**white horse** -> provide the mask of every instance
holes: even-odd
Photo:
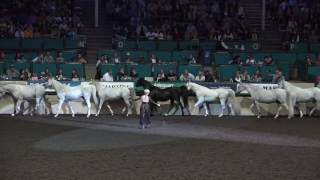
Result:
[[[3,95],[7,93],[13,98],[14,106],[14,112],[10,115],[14,116],[20,112],[21,110],[21,106],[22,102],[29,101],[27,102],[31,103],[30,109],[31,107],[30,115],[33,115],[33,111],[38,109],[40,105],[40,103],[44,102],[45,103],[45,107],[46,113],[50,113],[50,108],[49,110],[50,105],[44,96],[45,94],[45,87],[41,85],[37,84],[29,85],[11,84],[1,85],[0,90],[1,94]],[[35,100],[35,108],[33,107],[34,103]]]
[[[105,101],[107,102],[107,106],[112,116],[114,115],[114,113],[110,106],[108,101],[113,100],[123,99],[126,105],[122,110],[122,114],[123,113],[127,110],[127,112],[126,116],[127,116],[132,113],[131,105],[131,101],[133,97],[134,93],[134,89],[130,89],[126,87],[122,87],[110,88],[106,86],[101,85],[101,84],[102,83],[93,81],[92,84],[95,85],[99,99],[99,103],[98,110],[96,114],[96,116],[98,116]]]
[[[210,89],[192,82],[188,82],[186,86],[188,90],[192,90],[196,95],[198,100],[194,106],[197,107],[201,106],[203,103],[203,105],[205,109],[205,116],[209,115],[208,114],[208,110],[205,102],[211,102],[219,98],[221,106],[221,111],[219,115],[221,118],[226,107],[226,103],[228,103],[228,105],[231,111],[231,115],[235,115],[235,114],[232,103],[230,102],[234,102],[235,92],[231,89],[220,88],[216,89]]]
[[[297,105],[298,110],[299,108],[300,118],[304,117],[303,116],[303,112],[299,107],[301,103],[312,102],[316,103],[315,104],[315,105],[309,113],[310,117],[316,109],[320,110],[320,88],[318,87],[304,88],[302,88],[295,86],[288,82],[284,80],[280,80],[279,83],[279,87],[285,89],[288,95],[289,101],[289,118],[292,118],[294,115],[294,109]]]
[[[63,84],[58,81],[54,79],[50,78],[48,81],[48,86],[52,86],[56,91],[59,101],[58,109],[54,117],[58,117],[60,111],[63,103],[66,102],[71,112],[73,118],[75,115],[75,113],[71,105],[70,106],[70,101],[77,100],[83,98],[84,98],[88,108],[87,117],[88,118],[90,117],[91,113],[91,104],[90,100],[92,95],[95,104],[97,105],[98,102],[96,94],[96,87],[93,85],[83,85],[72,87],[65,84]]]
[[[247,90],[250,95],[253,102],[250,107],[251,112],[254,106],[256,106],[258,112],[257,113],[257,118],[261,117],[260,107],[259,103],[264,103],[268,104],[272,103],[276,103],[278,104],[278,108],[275,116],[274,117],[275,119],[278,118],[280,111],[282,108],[282,106],[286,108],[288,111],[287,95],[286,91],[282,89],[279,88],[267,90],[261,87],[255,85],[249,84],[240,83],[238,89],[239,92],[245,90]]]

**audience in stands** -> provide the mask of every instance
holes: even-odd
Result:
[[[58,81],[65,80],[66,80],[66,79],[63,74],[63,70],[60,68],[57,72],[56,76],[55,77]]]
[[[208,39],[219,40],[223,39],[228,40],[250,40],[250,28],[245,20],[245,12],[244,8],[240,6],[238,1],[169,1],[165,0],[151,1],[142,0],[134,1],[128,1],[124,0],[116,1],[110,0],[106,3],[110,10],[108,14],[117,20],[113,27],[114,35],[114,39],[120,40],[129,39],[144,39],[155,40],[153,39],[166,40],[189,40]]]
[[[259,70],[258,69],[252,77],[252,81],[257,82],[262,82],[262,76]]]
[[[0,62],[6,62],[7,61],[5,52],[3,51],[1,51],[0,54]]]
[[[199,71],[196,77],[195,76],[195,81],[205,81],[205,77],[202,71]]]
[[[125,73],[124,68],[120,68],[116,75],[116,80],[119,81],[123,81],[128,80],[128,78],[126,74]]]
[[[20,69],[20,74],[19,78],[20,80],[24,80],[25,81],[29,79],[28,72],[25,71],[25,69]]]
[[[119,64],[121,61],[121,59],[119,55],[117,54],[119,53],[114,53],[114,54],[112,59],[114,64]]]
[[[179,79],[180,81],[184,81],[195,80],[195,76],[193,74],[189,73],[190,72],[186,69],[185,68],[184,73],[181,74]]]
[[[216,82],[217,80],[215,76],[208,70],[206,70],[204,71],[205,81],[208,82]]]
[[[51,77],[52,77],[51,73],[50,73],[48,68],[44,68],[46,69],[42,72],[41,73],[40,79],[43,80],[47,80]]]
[[[229,64],[238,65],[242,65],[242,61],[240,56],[238,55],[236,55],[233,59],[229,61]]]
[[[23,55],[21,53],[17,52],[15,57],[14,60],[16,63],[24,63],[28,61],[23,57]]]
[[[232,80],[234,81],[232,82],[242,82],[241,72],[240,71],[236,71],[236,74],[234,76]]]
[[[320,65],[320,54],[319,52],[317,59],[315,63],[316,65]]]
[[[75,57],[75,61],[73,62],[80,64],[86,64],[87,62],[86,58],[85,60],[81,53],[78,53],[76,59]]]
[[[71,73],[71,80],[74,81],[79,81],[80,79],[80,77],[76,69],[73,69]]]
[[[244,70],[243,73],[241,73],[240,77],[241,75],[241,81],[243,82],[247,82],[251,81],[251,77],[249,73],[248,74],[247,70]]]
[[[255,59],[252,55],[248,55],[246,61],[246,65],[255,65],[256,64],[256,60]]]
[[[265,56],[263,60],[263,65],[272,65],[273,64],[273,60],[271,56]]]
[[[315,81],[315,87],[319,87],[320,89],[320,74],[316,76]]]
[[[53,57],[52,57],[50,52],[48,50],[44,55],[44,63],[54,63],[55,62]]]
[[[74,0],[64,0],[66,1],[58,0],[45,1],[31,0],[20,0],[18,1],[5,1],[1,2],[0,13],[1,11],[0,26],[0,37],[3,38],[30,38],[50,35],[56,38],[72,37],[76,36],[79,32],[82,26],[83,26],[79,17],[80,12],[78,7],[74,6]]]
[[[19,79],[19,75],[20,76],[18,71],[15,69],[15,65],[13,64],[11,64],[9,68],[6,73],[6,74],[8,77],[8,79]]]
[[[112,70],[110,69],[102,76],[101,81],[108,81],[106,82],[110,81],[114,81],[113,76]]]
[[[64,63],[65,62],[65,58],[63,56],[61,51],[57,51],[56,62],[57,63]]]
[[[31,78],[31,80],[35,81],[39,80],[37,73],[33,72]]]
[[[272,83],[278,83],[279,80],[284,79],[284,77],[281,70],[279,69],[278,68],[275,72],[275,74],[270,74],[268,75],[272,77]]]
[[[45,61],[44,57],[44,53],[41,53],[31,61],[34,63],[44,63]]]
[[[171,81],[176,81],[177,80],[177,76],[176,75],[172,69],[170,69],[167,75],[166,75],[168,80]]]
[[[161,82],[166,81],[166,77],[164,72],[163,69],[161,69],[157,76],[156,81],[163,81]]]
[[[135,81],[138,80],[139,76],[138,73],[137,73],[135,68],[131,68],[129,76],[130,76],[131,80]]]

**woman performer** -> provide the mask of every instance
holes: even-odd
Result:
[[[150,102],[160,107],[160,104],[154,102],[149,95],[150,94],[150,90],[149,89],[145,89],[144,91],[144,95],[141,96],[141,100],[140,115],[140,122],[141,129],[147,128],[151,127],[150,116]]]

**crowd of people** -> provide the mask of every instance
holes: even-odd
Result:
[[[236,40],[250,40],[252,37],[252,31],[246,21],[244,8],[235,0],[217,0],[213,1],[207,0],[181,0],[177,1],[163,0],[153,0],[149,1],[141,0],[135,0],[131,1],[123,0],[109,0],[106,4],[108,11],[108,15],[118,20],[113,27],[115,38],[130,39],[147,39],[152,40],[156,39],[161,40],[190,40],[207,39],[220,41],[221,40],[229,41]]]
[[[41,37],[64,38],[68,37],[73,38],[77,36],[83,26],[80,17],[81,9],[74,6],[74,0],[18,0],[14,1],[6,0],[2,0],[0,7],[0,38],[34,38]]]
[[[320,1],[314,0],[267,0],[267,11],[268,17],[272,19],[272,21],[278,23],[280,28],[283,32],[282,40],[285,46],[289,46],[293,43],[298,42],[317,42],[319,39],[320,31],[319,27],[320,23],[319,17],[320,13],[319,8],[320,10]]]

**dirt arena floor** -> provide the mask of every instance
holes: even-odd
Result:
[[[253,117],[231,117],[227,116],[220,119],[216,117],[196,117],[192,116],[180,117],[152,117],[153,124],[152,128],[142,130],[138,128],[138,118],[134,116],[128,118],[120,116],[101,116],[88,119],[81,115],[74,118],[67,116],[61,116],[57,118],[41,116],[18,116],[0,115],[0,180],[24,180],[51,179],[58,180],[125,179],[193,179],[256,180],[266,179],[279,180],[310,179],[315,180],[320,178],[320,118],[296,118],[289,120],[284,117],[277,120],[270,118],[257,119]]]

